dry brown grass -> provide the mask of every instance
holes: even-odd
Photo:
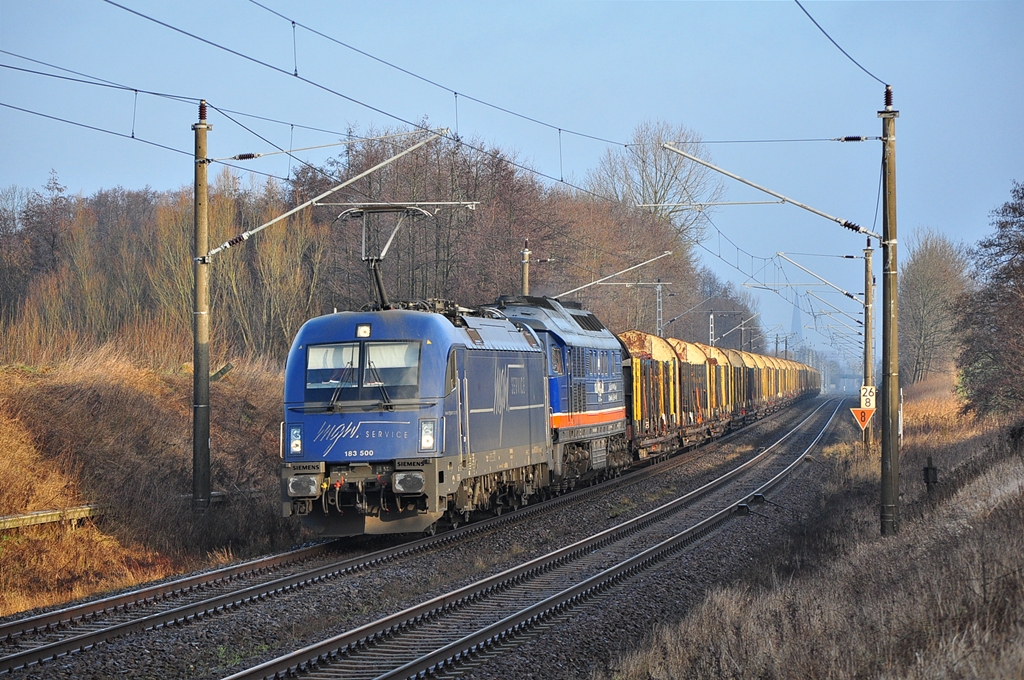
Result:
[[[230,501],[201,516],[191,511],[191,375],[185,370],[158,372],[130,360],[122,350],[109,346],[95,352],[67,357],[59,366],[46,370],[0,366],[0,445],[5,452],[5,465],[0,468],[0,515],[40,509],[56,509],[87,503],[102,503],[110,509],[102,519],[74,531],[55,525],[0,534],[0,615],[158,577],[206,562],[220,562],[301,541],[300,528],[278,516],[278,436],[283,372],[263,362],[235,360],[237,368],[211,387],[213,489],[233,494]]]
[[[79,503],[76,480],[69,474],[59,457],[50,464],[41,456],[34,442],[32,433],[17,419],[5,413],[0,405],[0,451],[4,451],[5,467],[9,474],[0,473],[4,479],[0,486],[0,516],[45,509],[61,509]],[[8,376],[18,379],[14,370],[0,368],[0,381],[6,381]],[[31,474],[17,474],[28,471]]]
[[[59,604],[96,593],[130,586],[164,577],[181,571],[192,565],[180,559],[173,560],[137,545],[125,545],[91,522],[77,528],[64,525],[43,525],[0,534],[0,616],[40,607]]]
[[[1009,445],[997,422],[963,420],[951,391],[938,382],[908,391],[902,456],[903,523],[898,537],[879,538],[877,450],[866,456],[858,443],[835,444],[822,453],[835,469],[816,517],[735,584],[715,590],[679,624],[661,629],[646,648],[622,660],[612,677],[624,680],[655,678],[1020,678],[1024,653],[1020,641],[1024,628],[1024,464],[1020,450]],[[929,499],[918,467],[930,454],[940,469],[940,490]]]

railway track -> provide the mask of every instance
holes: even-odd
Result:
[[[326,555],[331,549],[331,543],[321,543],[280,554],[131,591],[30,617],[11,620],[0,624],[0,672],[5,672],[91,647],[109,638],[177,622],[199,618],[225,596],[279,580],[282,574],[295,572],[311,561]]]
[[[428,677],[446,674],[472,662],[477,655],[486,654],[546,628],[578,606],[601,597],[627,579],[651,569],[749,509],[751,502],[762,500],[794,471],[822,436],[840,408],[828,409],[824,403],[799,425],[756,456],[709,483],[636,518],[521,565],[374,622],[231,676],[229,680],[251,680],[270,677],[344,678],[349,679]],[[803,427],[812,433],[797,446],[786,443]],[[727,484],[733,500],[723,501],[720,492]]]
[[[396,561],[473,540],[488,532],[575,504],[587,502],[595,496],[646,482],[670,469],[684,465],[708,450],[704,447],[636,471],[603,484],[585,488],[505,515],[463,526],[456,530],[347,559],[332,557],[334,543],[325,543],[151,587],[33,617],[0,623],[0,673],[21,669],[95,647],[109,640],[146,630],[187,623],[358,572],[365,572]],[[722,442],[742,434],[742,430],[718,441]]]

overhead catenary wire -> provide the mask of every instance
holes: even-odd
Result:
[[[750,143],[770,143],[789,142],[812,141],[835,141],[834,139],[830,140],[825,140],[823,139],[819,140],[809,139],[807,140],[717,140],[704,143],[741,143],[745,142]],[[530,117],[521,115],[511,111],[507,112],[513,115],[518,115],[523,118],[527,120],[532,120],[532,121],[558,130],[560,135],[563,130],[570,134],[579,134],[572,131],[566,130],[562,128],[548,124],[538,120],[532,119]],[[540,173],[527,168],[525,169],[533,172],[539,176],[546,177],[555,181],[563,181],[564,184],[564,178],[561,177],[557,178],[552,177],[543,173]],[[288,75],[297,76],[297,48],[293,44],[294,50],[293,54],[294,64],[295,68],[293,73]],[[278,150],[280,151],[265,153],[259,155],[273,155],[281,153],[286,153],[290,152],[283,149]],[[596,139],[610,143],[615,144],[615,142],[590,135],[580,135]],[[260,116],[253,116],[253,117],[265,120],[270,120],[271,122],[284,123],[284,121],[276,121],[272,119],[268,119]],[[390,116],[398,120],[399,120],[406,124],[410,124],[409,121],[406,121],[396,116]],[[82,127],[88,127],[92,129],[96,129],[105,132],[111,132],[90,126],[83,125]],[[136,93],[137,94],[140,90],[133,88],[121,88],[123,89],[127,89]],[[291,150],[294,151],[299,151],[308,149],[313,148],[323,148],[321,147],[306,147],[302,149]],[[561,143],[559,148],[560,156],[560,174],[562,174],[561,167]],[[384,115],[391,115],[372,107],[368,107],[379,112],[384,113]],[[240,56],[246,57],[240,53],[236,52],[232,50],[228,50]],[[234,157],[227,159],[215,159],[219,162],[223,160],[230,160]],[[238,115],[253,115],[239,112],[238,111]],[[226,109],[219,109],[222,113],[230,110]],[[595,196],[600,196],[592,192],[587,192]],[[364,105],[363,103],[355,100],[357,104]],[[453,95],[457,97],[457,93],[452,90]],[[513,163],[517,167],[524,167],[514,163]],[[751,255],[752,260],[758,256],[756,256]],[[110,3],[119,7],[121,5],[116,5],[116,3]],[[274,67],[270,65],[264,64],[266,66]],[[473,146],[467,145],[471,148],[475,148]],[[259,174],[268,174],[266,173],[256,173]],[[282,72],[287,73],[286,71],[282,70]],[[74,122],[72,121],[63,121],[66,122]],[[294,24],[293,26],[293,34],[294,32]],[[410,72],[411,76],[416,74],[413,74]],[[502,107],[494,107],[499,109]],[[250,171],[246,169],[242,171]],[[197,39],[203,40],[202,39],[197,37]],[[303,26],[304,29],[308,27]],[[56,116],[52,118],[57,119]],[[225,163],[225,165],[231,165],[226,163]],[[316,85],[316,84],[317,83],[310,83]],[[415,124],[412,125],[416,128]],[[259,4],[258,2],[253,4]],[[486,102],[480,102],[486,104]],[[139,141],[145,141],[144,139]],[[601,198],[607,198],[602,196]],[[267,11],[272,11],[271,9]],[[345,96],[344,94],[340,96]],[[316,127],[312,129],[317,129]],[[113,134],[118,134],[117,132]],[[124,136],[123,134],[119,136]],[[234,165],[230,167],[235,167]],[[737,250],[742,250],[741,248]],[[762,260],[765,258],[761,258]],[[294,41],[294,34],[293,39]],[[373,55],[367,55],[372,56]]]
[[[201,98],[145,90],[125,85],[4,50],[0,50],[4,54],[79,76],[76,78],[0,64],[0,66],[41,76],[136,93],[143,93],[189,103],[197,102]],[[230,157],[208,159],[225,166],[283,181],[289,180],[273,174],[241,167],[225,161],[234,160],[245,160],[254,157],[301,151],[306,149],[295,149],[285,150],[233,118],[230,114],[298,127],[304,129],[335,134],[343,134],[332,130],[294,123],[208,104],[210,108],[219,112],[232,122],[278,150],[259,154],[240,154]],[[80,122],[10,105],[3,105],[22,112],[107,134],[128,138],[148,144],[159,146],[183,155],[192,156],[192,152],[165,146],[152,141]],[[375,141],[421,134],[417,131],[346,140],[338,144],[349,144],[364,141]],[[600,273],[563,257],[559,261],[592,274]],[[296,158],[303,165],[323,174],[323,170],[317,166]],[[599,252],[609,255],[618,254],[596,247]],[[546,221],[535,215],[534,219],[545,225],[550,226]],[[507,239],[511,241],[521,240],[520,235]],[[332,181],[337,178],[327,175]],[[469,233],[463,230],[455,229],[460,232]],[[364,193],[352,187],[358,193]]]
[[[456,137],[458,137],[458,98],[460,94],[464,98],[515,117],[555,130],[559,136],[559,150],[561,166],[561,136],[563,132],[572,135],[618,146],[629,147],[629,144],[596,135],[585,133],[541,120],[460,92],[452,88],[381,58],[295,20],[255,0],[248,0],[254,5],[290,23],[293,29],[297,26],[320,37],[414,78],[450,93],[455,98],[456,116]],[[165,23],[129,9],[128,11],[216,47],[282,72],[286,74],[284,70],[194,35]],[[807,138],[809,139],[741,140],[723,140],[701,141],[710,144],[735,143],[778,143],[840,141],[849,141],[842,138]],[[343,95],[349,100],[412,126],[422,127],[389,113]],[[332,92],[334,91],[304,78],[299,79]],[[112,5],[126,9],[111,0],[104,0]],[[292,75],[298,77],[297,65]],[[557,181],[564,183],[564,177],[558,177]],[[557,178],[544,175],[553,180]]]
[[[66,71],[81,77],[76,78],[0,63],[0,68],[77,83],[143,94],[189,103],[198,102],[197,98],[146,90],[117,83],[42,62],[18,55],[1,49],[0,53],[35,62],[53,68]]]
[[[121,84],[92,75],[73,70],[6,50],[0,49],[0,53],[78,76],[80,78],[71,78],[67,76],[5,64],[0,64],[0,68],[19,71],[24,73],[96,86],[101,86],[174,100],[193,105],[199,101],[202,97],[158,92]],[[349,133],[331,129],[291,122],[247,112],[221,107],[219,111],[241,116],[315,132],[343,136]]]
[[[560,176],[559,181],[564,182],[564,173],[561,169],[562,159],[561,136],[563,132],[576,136],[628,148],[630,144],[612,140],[602,137],[573,130],[535,118],[460,92],[452,88],[358,48],[352,45],[304,24],[263,4],[257,0],[249,0],[249,2],[277,17],[291,23],[293,30],[296,25],[322,38],[395,70],[452,94],[455,102],[456,137],[459,133],[458,122],[458,99],[461,93],[463,98],[504,113],[557,131],[559,136],[559,150]],[[752,140],[722,140],[700,141],[705,144],[770,143],[800,143],[804,142],[853,141],[854,137],[840,138],[770,139]],[[857,137],[859,141],[877,138],[865,137]]]
[[[203,43],[209,46],[229,53],[263,67],[299,80],[317,88],[409,126],[426,131],[426,127],[408,120],[367,103],[361,101],[327,86],[293,73],[257,58],[200,36],[153,17],[110,0],[103,0],[104,2],[136,16]]]
[[[289,154],[305,151],[316,150],[341,146],[346,146],[371,141],[381,141],[420,134],[420,131],[415,131],[382,136],[357,138],[319,145],[305,147],[285,149],[279,148],[275,151],[267,152],[257,152],[237,154],[233,156],[220,158],[209,158],[210,162],[225,160],[247,160],[283,154]],[[225,111],[210,105],[214,109],[223,114],[233,122],[238,123],[226,115]],[[245,128],[254,135],[255,133]],[[273,146],[277,146],[268,141]]]
[[[193,151],[187,151],[154,141],[112,130],[34,111],[0,101],[0,107],[83,128],[104,134],[108,134],[159,147],[163,150],[190,157],[195,155]],[[225,159],[208,159],[212,163],[217,163],[223,166],[247,172],[282,181],[289,181],[284,177],[243,167],[229,163],[224,163]],[[558,257],[557,262],[580,268],[589,273],[596,274],[600,273],[584,265],[564,257]],[[499,240],[513,242],[520,242],[523,237],[515,236],[513,237],[493,237],[489,240]],[[598,247],[591,244],[591,249],[606,255],[614,255],[618,254]],[[471,230],[450,226],[450,229],[464,233],[477,233]],[[211,109],[222,112],[208,103]],[[547,222],[542,225],[551,226]],[[309,166],[317,170],[316,166]]]
[[[132,135],[44,113],[0,102],[0,106],[32,115],[98,132],[115,136],[149,145],[186,156],[193,156],[194,152],[180,149]],[[245,172],[250,172],[282,181],[287,181],[287,179],[273,174],[249,169],[222,161],[215,161],[219,164]]]
[[[835,47],[853,63],[865,73],[882,85],[888,86],[889,84],[879,78],[869,71],[856,60],[832,38],[807,10],[800,2],[800,0],[793,0],[804,13]]]
[[[193,96],[158,92],[121,84],[92,75],[87,74],[6,50],[0,49],[0,54],[4,54],[54,69],[80,76],[76,78],[5,64],[0,64],[0,68],[4,68],[41,76],[89,85],[101,86],[175,100],[187,103],[191,105],[197,103],[201,98]],[[286,121],[257,114],[221,107],[219,111],[300,129],[340,136],[344,136],[348,133],[335,130]]]
[[[758,279],[757,272],[761,272],[763,278],[769,263],[775,262],[775,268],[776,276],[782,276],[786,283],[786,290],[792,290],[792,285],[789,281],[784,267],[779,264],[776,257],[768,258],[754,255],[736,245],[713,221],[706,213],[700,212],[701,216],[708,222],[718,235],[719,240],[725,239],[736,251],[750,257],[751,261],[760,260],[764,263],[760,268],[756,269],[752,266],[750,271],[744,270],[739,264],[737,255],[737,263],[722,256],[721,252],[716,252],[700,241],[695,242],[696,246],[746,277],[746,281],[742,285],[754,285],[777,295],[794,307],[807,314],[814,320],[815,326],[808,330],[813,330],[826,339],[835,348],[836,343],[835,334],[827,328],[823,330],[819,320],[821,313],[815,309],[810,299],[795,292],[793,299],[784,294],[776,287],[770,286]],[[801,304],[802,299],[806,305]]]
[[[202,98],[144,90],[73,70],[4,50],[0,50],[4,54],[79,76],[76,78],[0,63],[0,67],[51,78],[134,93],[136,98],[141,93],[182,102],[193,103],[198,102]],[[247,168],[241,168],[225,161],[232,160],[249,160],[265,156],[288,153],[291,158],[316,171],[325,174],[321,168],[299,159],[258,133],[231,117],[230,113],[290,125],[296,127],[335,134],[344,134],[309,126],[299,125],[251,114],[210,106],[216,110],[241,128],[277,149],[275,152],[245,153],[223,158],[208,159],[209,162],[215,162],[230,167],[286,182],[289,178]],[[134,133],[135,121],[134,109],[132,131],[130,135],[27,109],[6,105],[9,108],[92,130],[160,146],[158,143],[136,137]],[[420,130],[366,138],[350,139],[334,144],[290,151],[297,151],[323,147],[356,143],[363,141],[375,141],[421,134]],[[191,155],[191,152],[165,147],[176,152]]]
[[[41,76],[83,84],[132,92],[136,95],[133,111],[132,132],[129,138],[136,139],[134,132],[136,119],[138,93],[141,93],[172,100],[191,103],[197,102],[202,98],[144,90],[69,69],[4,50],[0,50],[2,53],[76,75],[81,77],[76,78],[3,64],[0,67]],[[216,162],[235,167],[223,162],[230,160],[247,160],[268,155],[287,152],[274,145],[280,151],[263,153],[241,154],[224,158],[208,159],[212,162]],[[63,122],[77,125],[98,131],[111,133],[119,136],[123,135],[105,129],[78,123],[67,119],[57,119]],[[228,109],[216,109],[221,113],[247,131],[256,134],[252,130],[239,123],[227,115]],[[287,179],[265,172],[255,171],[250,168],[245,170],[257,174],[287,181]],[[258,116],[237,112],[231,112],[237,115],[245,115],[266,120],[271,120]],[[52,117],[39,112],[24,110],[31,113],[45,117]],[[399,133],[393,136],[399,136],[416,133]],[[352,139],[340,144],[352,143]],[[262,136],[256,135],[266,142]],[[330,132],[325,130],[319,130],[323,132]],[[321,147],[308,147],[312,149]]]
[[[256,0],[248,0],[253,4],[278,17],[302,28],[313,34],[405,74],[454,95],[456,99],[460,95],[464,98],[497,111],[555,130],[576,136],[615,145],[622,145],[622,143],[594,135],[567,129],[463,93],[458,92],[454,89],[355,47],[336,38],[295,20],[262,4]]]
[[[292,74],[281,68],[176,27],[168,23],[119,4],[111,0],[105,0],[108,4],[209,45],[278,72],[298,78],[306,83],[415,128],[422,130],[423,126],[344,94],[324,85],[298,75],[297,70],[297,47],[294,47],[294,68]],[[458,92],[408,70],[402,68],[293,20],[257,2],[252,3],[271,13],[305,29],[333,42],[416,78],[452,93],[456,100],[457,105]],[[628,145],[601,137],[566,129],[469,96],[463,93],[463,97],[558,131],[560,140],[562,132],[611,144],[628,147]],[[556,177],[505,158],[513,167],[551,181],[561,183],[574,189],[603,200],[614,200],[588,189],[565,181],[564,172],[560,169],[560,176]],[[223,113],[233,113],[271,122],[323,132],[333,132],[316,127],[299,125],[257,115],[224,108],[219,110]],[[494,155],[494,152],[466,143],[457,132],[453,140],[479,152]],[[805,140],[747,140],[751,143],[760,142],[803,141]],[[730,143],[730,140],[716,140],[708,143]],[[194,102],[198,98],[173,97]],[[123,85],[114,85],[122,89],[137,90]],[[562,164],[560,142],[559,146],[560,168]],[[250,159],[256,156],[245,155],[245,159]]]
[[[227,115],[232,114],[319,132],[341,135],[345,133],[298,124],[225,108],[210,106],[243,129],[278,149],[277,151],[240,154],[228,157],[207,159],[211,162],[217,162],[229,160],[245,160],[284,153],[312,150],[353,144],[368,141],[379,141],[421,134],[420,130],[369,137],[353,138],[333,143],[286,150],[274,145],[266,139]],[[52,68],[72,73],[80,77],[76,78],[0,63],[0,67],[21,72],[82,84],[102,87],[135,93],[135,101],[133,105],[133,131],[136,120],[138,94],[144,94],[189,103],[198,102],[201,98],[191,96],[165,93],[137,88],[68,69],[52,64],[0,49],[0,53],[34,62]]]
[[[736,140],[701,140],[700,143],[705,144],[766,144],[789,143],[808,143],[831,142],[865,141],[872,138],[866,137],[856,136],[856,138],[837,137],[829,138],[805,138],[783,139],[758,139]]]
[[[0,106],[10,109],[75,126],[136,141],[176,153],[191,156],[193,152],[179,149],[163,144],[135,136],[56,116],[51,115],[1,102]]]
[[[140,12],[124,6],[112,0],[102,0],[108,4],[198,41],[279,73],[293,77],[323,91],[419,130],[428,132],[429,128],[377,107],[361,101],[316,81],[290,73],[284,69],[234,49],[225,46]],[[580,192],[605,201],[615,200],[585,188],[568,182],[504,157],[505,162],[521,170],[552,181],[563,184]],[[467,143],[449,133],[445,137],[465,147],[495,158],[500,154]]]
[[[294,34],[297,26],[313,34],[421,81],[451,93],[456,99],[456,110],[459,92],[445,85],[388,61],[302,23],[254,0],[249,1],[256,6],[291,24],[293,36],[293,70],[289,75],[299,78],[297,65],[297,39]],[[516,117],[562,132],[615,145],[625,144],[599,136],[568,129],[462,93],[465,98]],[[109,4],[220,49],[225,50],[243,58],[287,74],[286,70],[183,30],[172,25],[126,7],[110,0],[105,0]],[[358,104],[411,126],[418,127],[415,123],[350,97],[307,79],[300,78],[312,85],[319,87]],[[765,143],[819,141],[837,141],[811,138],[810,139],[776,140],[713,140],[701,142],[709,144],[734,143]],[[516,166],[551,180],[565,183],[562,176],[557,178],[517,165]],[[282,121],[256,116],[252,116],[261,119],[283,124],[289,124]],[[239,115],[253,115],[240,112],[233,112]],[[456,126],[456,138],[459,130]],[[320,128],[309,128],[322,131]]]

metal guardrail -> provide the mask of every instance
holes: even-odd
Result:
[[[0,516],[0,530],[4,530],[56,522],[75,521],[104,514],[105,508],[98,504],[89,504],[91,505],[80,506],[59,510],[45,510],[16,515]]]
[[[0,531],[56,522],[69,522],[104,515],[107,507],[99,504],[89,504],[60,510],[44,510],[14,515],[0,516]],[[219,504],[227,500],[228,493],[215,491],[211,493],[211,504]],[[182,498],[191,498],[191,495],[183,495]]]

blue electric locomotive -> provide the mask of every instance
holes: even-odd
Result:
[[[573,488],[578,482],[615,475],[633,462],[626,439],[627,426],[623,377],[624,349],[620,341],[594,315],[577,304],[544,297],[504,296],[496,303],[500,313],[532,328],[547,351],[551,431],[553,443],[552,456],[552,485],[556,491]]]
[[[518,506],[549,481],[550,430],[544,347],[530,328],[493,312],[448,308],[446,313],[405,309],[338,313],[311,319],[298,331],[287,361],[285,383],[285,419],[282,426],[282,514],[299,516],[316,532],[330,536],[431,531],[444,516],[454,525],[476,510],[500,511],[503,506]]]

